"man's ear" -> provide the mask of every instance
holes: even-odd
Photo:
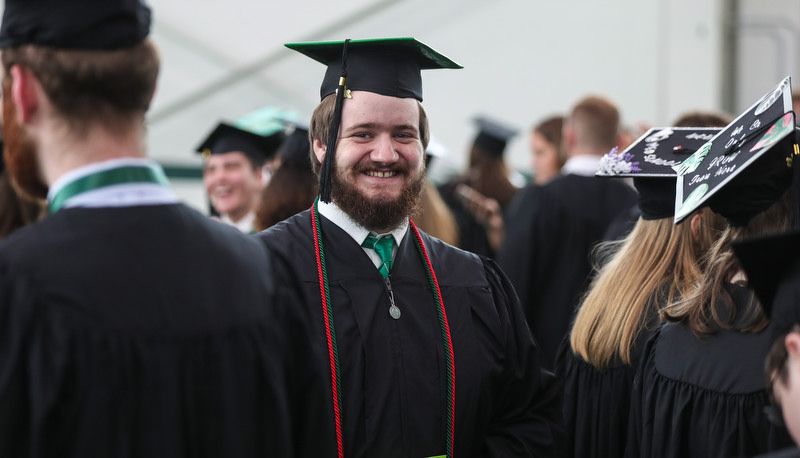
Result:
[[[313,147],[314,153],[320,163],[322,163],[324,159],[326,151],[326,145],[319,140],[315,138],[313,142]]]
[[[788,353],[790,357],[795,358],[800,358],[800,333],[796,332],[789,332],[786,336],[785,341],[785,345]]]
[[[31,71],[18,65],[13,65],[10,70],[10,76],[12,80],[11,92],[11,96],[15,109],[18,123],[22,125],[30,123],[33,115],[36,111],[39,105],[39,100],[41,88],[38,81]]]
[[[569,124],[565,124],[562,130],[562,148],[567,152],[568,156],[574,148],[576,142],[575,131],[573,127]]]

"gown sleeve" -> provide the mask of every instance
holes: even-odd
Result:
[[[537,346],[530,333],[513,287],[494,261],[483,258],[484,265],[489,284],[505,334],[505,347],[504,369],[495,390],[493,414],[487,430],[482,456],[560,456],[559,451],[563,444],[563,428],[561,418],[559,394],[554,374],[544,369]]]
[[[28,405],[29,396],[28,391],[29,385],[26,381],[26,353],[30,345],[28,339],[32,334],[32,317],[36,299],[35,291],[31,282],[14,274],[4,260],[0,257],[0,407],[0,456],[26,456],[29,452],[24,438],[28,437],[28,426],[31,422]]]

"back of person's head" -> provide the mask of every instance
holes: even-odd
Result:
[[[80,132],[91,124],[100,124],[113,128],[144,117],[153,95],[159,68],[159,58],[155,48],[148,38],[151,22],[151,11],[143,1],[119,0],[78,0],[67,2],[44,0],[33,2],[14,0],[6,2],[0,34],[0,45],[6,85],[12,77],[11,70],[15,65],[30,72],[38,81],[43,91],[52,103],[55,113],[74,130]]]
[[[57,114],[74,129],[80,130],[91,124],[99,123],[111,128],[144,117],[152,98],[159,69],[159,57],[154,45],[149,39],[132,47],[108,51],[100,50],[69,50],[29,45],[2,50],[2,62],[7,76],[12,66],[17,65],[28,69],[36,76],[44,92],[51,101]]]
[[[675,121],[674,126],[677,127],[724,127],[731,123],[734,118],[730,115],[726,113],[720,112],[691,111],[683,114]]]
[[[665,308],[662,313],[665,320],[676,322],[686,322],[694,334],[700,337],[713,334],[722,329],[733,329],[735,320],[737,330],[745,332],[759,332],[767,326],[768,320],[755,296],[745,305],[743,314],[734,314],[735,304],[726,287],[742,269],[741,265],[735,255],[731,245],[733,241],[759,237],[786,231],[791,226],[792,216],[792,199],[790,191],[786,191],[783,196],[765,210],[752,217],[746,224],[739,226],[728,226],[708,253],[707,265],[701,282],[697,284],[687,296]]]
[[[619,132],[620,120],[619,110],[609,99],[598,96],[589,96],[579,101],[572,110],[567,122],[567,127],[572,133],[575,147],[584,148],[595,151],[600,154],[605,154],[615,146]],[[571,154],[572,150],[567,152]]]
[[[701,279],[703,266],[701,260],[713,242],[724,220],[716,219],[711,212],[693,231],[688,221],[676,226],[671,218],[647,219],[640,218],[631,232],[624,239],[605,243],[598,248],[606,261],[599,269],[583,301],[575,320],[570,337],[572,351],[594,366],[600,368],[606,367],[617,355],[624,364],[631,364],[631,350],[638,336],[643,329],[649,316],[655,316],[655,307],[672,301],[688,292]]]

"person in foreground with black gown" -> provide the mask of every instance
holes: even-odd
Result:
[[[632,391],[628,441],[626,457],[715,457],[750,456],[782,448],[791,443],[786,431],[771,424],[763,411],[769,400],[763,373],[764,359],[771,344],[768,319],[761,309],[732,251],[731,243],[736,240],[784,231],[789,228],[792,216],[791,196],[788,190],[792,182],[791,157],[795,147],[794,124],[788,97],[774,99],[768,95],[740,116],[680,165],[676,199],[676,222],[680,222],[705,204],[728,220],[728,227],[711,250],[701,283],[679,300],[662,309],[662,318],[670,322],[661,327],[648,342],[643,353]]]
[[[309,209],[257,235],[275,258],[281,281],[295,288],[300,300],[296,310],[307,315],[305,326],[314,337],[315,352],[303,361],[305,391],[309,397],[307,431],[314,438],[302,452],[304,456],[391,457],[461,456],[465,457],[560,456],[560,407],[553,375],[542,369],[536,345],[528,331],[514,291],[502,271],[491,260],[454,248],[418,230],[411,220],[424,177],[424,152],[429,139],[429,128],[422,102],[421,68],[461,68],[455,63],[413,38],[286,44],[328,66],[320,93],[322,100],[312,115],[310,130],[314,166],[321,176],[319,200]]]
[[[153,95],[159,67],[158,53],[149,38],[150,10],[142,1],[114,0],[36,1],[8,0],[5,5],[0,37],[6,165],[19,189],[48,200],[50,215],[40,223],[18,230],[0,246],[0,457],[254,457],[294,455],[285,388],[288,384],[281,359],[293,348],[280,342],[272,271],[265,249],[257,242],[179,203],[158,163],[145,158],[144,116]]]
[[[627,435],[630,392],[639,358],[647,338],[656,330],[660,322],[658,314],[661,306],[677,299],[699,282],[702,275],[702,258],[724,227],[725,221],[706,208],[694,214],[691,220],[679,225],[673,224],[676,177],[670,164],[677,164],[698,148],[721,129],[677,128],[654,128],[621,153],[612,152],[603,158],[598,176],[615,177],[632,177],[637,190],[641,214],[631,233],[620,241],[608,242],[596,250],[606,261],[599,269],[576,316],[569,338],[564,340],[557,356],[556,374],[563,385],[563,411],[567,436],[567,457],[621,457],[624,453]]]

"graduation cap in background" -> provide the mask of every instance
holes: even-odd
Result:
[[[298,123],[287,126],[285,139],[278,150],[278,155],[285,161],[299,166],[305,168],[310,171],[312,170],[312,165],[310,157],[311,151],[311,147],[309,139],[309,129],[307,125]]]
[[[479,131],[472,144],[480,147],[494,157],[500,157],[503,155],[508,142],[514,136],[518,133],[517,129],[504,125],[497,121],[488,118],[484,116],[476,116],[473,121],[478,125]]]
[[[213,155],[224,154],[238,151],[243,153],[252,161],[255,166],[260,167],[267,160],[273,156],[283,140],[283,131],[279,130],[266,136],[253,133],[223,122],[218,124],[196,149],[197,152],[202,153],[204,158]]]
[[[47,46],[65,49],[102,50],[118,49],[133,46],[143,41],[149,34],[151,22],[151,11],[143,0],[6,0],[0,30],[0,49],[25,45],[34,45]]]
[[[343,99],[350,98],[350,91],[364,91],[397,98],[413,98],[422,102],[422,89],[421,70],[427,69],[451,68],[455,69],[463,67],[412,37],[305,43],[288,43],[284,45],[328,66],[320,90],[321,99],[336,93],[336,102],[326,146],[326,153],[320,173],[320,197],[323,202],[330,202],[330,173],[335,156]]]
[[[675,207],[676,181],[676,171],[672,168],[681,163],[722,129],[718,128],[668,127],[657,127],[649,130],[622,152],[618,152],[616,146],[612,151],[601,158],[599,169],[595,176],[606,177],[631,177],[638,192],[638,205],[645,220],[659,219],[673,216]]]
[[[793,156],[796,152],[795,118],[792,109],[790,77],[786,78],[680,165],[676,167],[678,178],[676,193],[675,223],[679,223],[695,210],[706,204],[714,211],[726,217],[731,225],[744,226],[753,216],[765,210],[781,196],[791,186]]]
[[[206,157],[210,155],[221,154],[237,151],[244,153],[255,165],[260,166],[267,160],[273,157],[284,139],[284,131],[287,124],[299,123],[300,115],[294,111],[275,107],[265,107],[243,115],[232,124],[222,122],[211,132],[196,150]]]
[[[770,317],[777,293],[782,282],[786,283],[787,276],[800,265],[800,230],[781,234],[733,242],[732,247],[747,275],[749,287],[754,290],[766,315]],[[793,283],[797,287],[796,277],[792,277]],[[797,307],[793,302],[791,308]]]

